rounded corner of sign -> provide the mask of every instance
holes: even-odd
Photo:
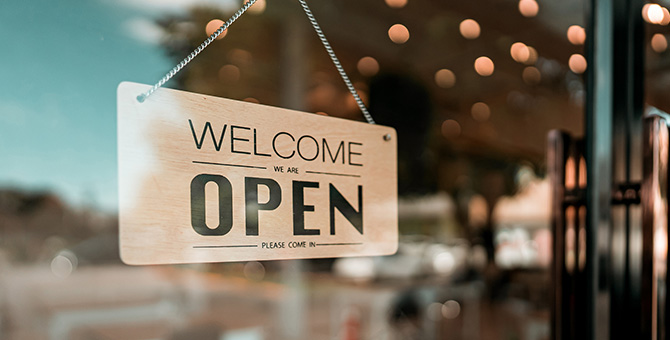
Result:
[[[117,86],[117,93],[119,93],[126,88],[132,85],[134,83],[127,81],[121,81]]]
[[[391,142],[397,145],[397,140],[398,140],[396,128],[389,126],[383,126],[384,128],[384,135],[383,139],[387,142]]]
[[[394,255],[397,253],[398,249],[398,243],[396,241],[389,249],[381,255],[385,256],[389,256]]]
[[[120,249],[119,255],[121,260],[124,264],[132,266],[137,266],[145,264],[138,261],[136,261],[136,259],[130,256],[122,249]]]
[[[387,130],[386,133],[392,135],[390,136],[394,138],[397,137],[397,132],[395,128],[391,126],[385,125],[378,125],[380,126]]]

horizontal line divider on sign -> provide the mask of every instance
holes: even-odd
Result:
[[[315,245],[320,246],[339,246],[356,245],[361,245],[364,243],[318,243]]]
[[[192,247],[198,249],[207,248],[256,248],[259,246],[257,245],[196,245]]]
[[[332,175],[337,176],[356,177],[361,177],[360,175],[350,174],[333,173],[327,172],[323,172],[311,171],[307,170],[306,173],[315,174]]]
[[[237,167],[246,168],[263,169],[267,169],[266,167],[258,166],[247,165],[231,164],[221,163],[211,162],[197,161],[193,161],[193,163],[197,164],[216,165],[222,166]]]

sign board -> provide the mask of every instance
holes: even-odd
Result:
[[[165,264],[382,255],[395,254],[398,239],[397,214],[397,171],[396,134],[393,128],[174,90],[160,89],[141,104],[135,97],[149,89],[147,85],[125,82],[118,86],[118,138],[121,259],[128,264]]]

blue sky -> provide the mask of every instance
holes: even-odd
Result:
[[[121,1],[99,0],[33,0],[29,1],[1,0],[0,8],[0,188],[16,188],[26,190],[47,190],[57,193],[73,206],[90,205],[112,212],[118,209],[116,127],[116,87],[122,81],[127,80],[152,84],[173,66],[156,44],[145,41],[153,37],[149,28],[133,35],[130,22],[144,22],[150,28],[151,17],[160,15],[149,8],[141,9],[126,5]]]

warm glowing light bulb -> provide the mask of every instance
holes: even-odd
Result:
[[[518,6],[520,13],[525,17],[535,17],[539,11],[539,7],[538,3],[534,0],[520,0]]]
[[[438,70],[435,74],[435,81],[437,85],[438,86],[442,88],[450,88],[454,86],[456,79],[455,75],[451,70],[447,69],[440,69],[442,70]]]
[[[467,39],[475,39],[479,37],[481,31],[480,26],[475,20],[471,19],[467,19],[460,22],[459,29],[462,36]]]
[[[489,76],[493,74],[494,70],[494,65],[493,61],[489,58],[485,56],[481,56],[475,60],[474,67],[477,73],[482,76]]]
[[[567,37],[570,42],[574,45],[583,45],[585,41],[586,37],[585,29],[578,25],[573,25],[568,28],[567,33]]]
[[[651,46],[654,51],[658,53],[661,53],[667,50],[668,44],[666,37],[663,34],[657,33],[652,36],[651,42]]]
[[[403,44],[407,42],[409,40],[410,36],[409,30],[403,25],[401,24],[395,24],[389,28],[388,33],[389,38],[395,43],[398,44]]]
[[[571,71],[577,74],[581,74],[582,73],[586,70],[587,66],[587,62],[586,60],[582,55],[578,54],[574,54],[570,56],[568,64]]]
[[[210,36],[218,30],[224,23],[222,20],[218,19],[213,19],[207,23],[205,30],[207,35]],[[225,29],[216,39],[218,40],[223,38],[227,35],[228,29]]]

